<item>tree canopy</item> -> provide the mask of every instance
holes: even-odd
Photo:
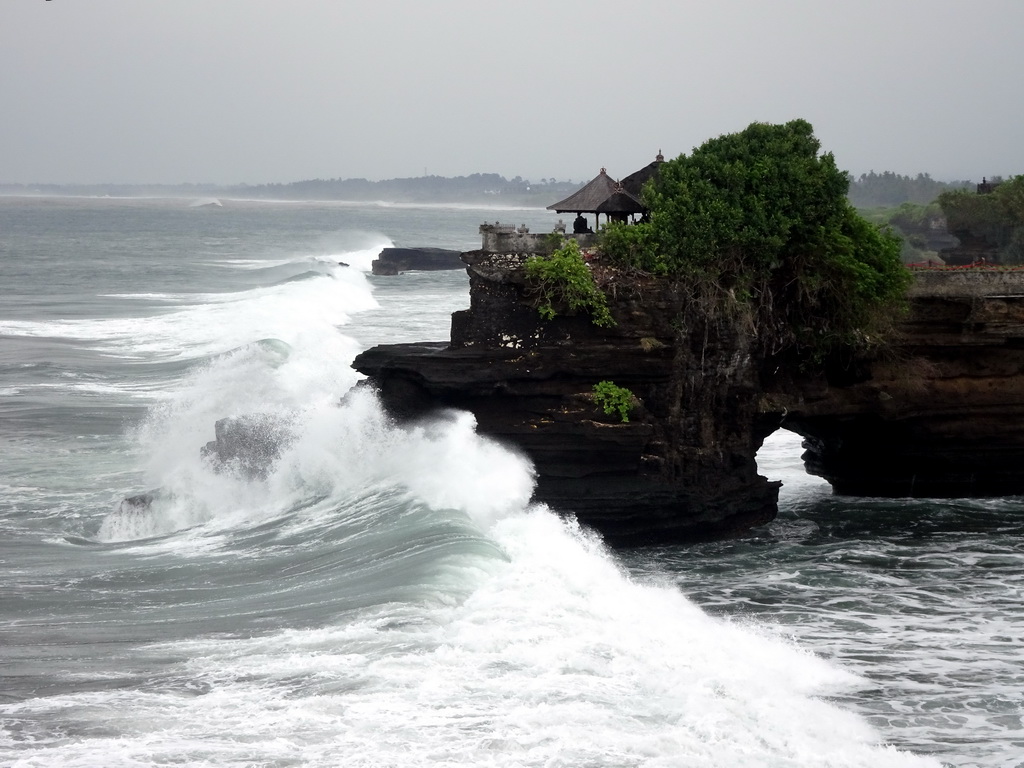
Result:
[[[923,205],[931,203],[944,191],[974,186],[970,181],[943,182],[933,179],[926,173],[920,173],[915,177],[899,174],[889,171],[878,173],[872,171],[851,179],[848,197],[852,204],[859,209],[882,207],[893,207],[908,203]]]
[[[838,345],[864,344],[872,340],[892,316],[892,308],[902,303],[910,277],[900,261],[900,239],[862,219],[847,200],[848,175],[838,169],[831,153],[819,154],[820,144],[807,120],[795,120],[782,125],[755,123],[743,131],[712,139],[691,153],[662,164],[658,176],[644,188],[644,201],[650,212],[648,221],[634,225],[610,225],[604,231],[603,250],[612,261],[676,280],[702,312],[743,311],[771,353],[800,346],[821,354]]]
[[[998,250],[998,260],[1004,264],[1024,264],[1024,174],[998,183],[988,194],[980,194],[966,190],[947,191],[940,195],[938,201],[946,217],[949,231],[962,239],[967,235],[983,238]]]

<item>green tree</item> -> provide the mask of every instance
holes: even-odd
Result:
[[[819,155],[820,145],[809,122],[798,119],[782,125],[756,123],[741,132],[710,140],[693,152],[662,164],[659,175],[644,188],[644,201],[650,210],[649,220],[626,233],[622,227],[609,227],[602,242],[606,253],[613,261],[671,277],[703,315],[742,314],[772,354],[797,346],[822,355],[835,347],[874,342],[893,317],[893,309],[902,303],[911,277],[901,264],[899,238],[863,220],[847,201],[848,175],[837,168],[831,153]]]
[[[872,171],[851,179],[848,197],[852,204],[859,209],[879,207],[893,207],[908,203],[923,205],[933,202],[940,193],[947,190],[973,186],[967,181],[942,182],[933,179],[927,174],[918,174],[915,178],[886,171],[880,174]]]
[[[1024,264],[1024,174],[999,183],[988,195],[966,190],[946,191],[939,196],[938,201],[946,217],[949,231],[962,239],[967,236],[982,237],[998,250],[998,261],[1007,264]]]

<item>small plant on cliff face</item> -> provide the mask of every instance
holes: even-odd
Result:
[[[593,324],[602,327],[612,327],[615,323],[610,313],[605,295],[598,287],[590,270],[583,259],[577,241],[570,239],[548,257],[536,256],[529,258],[525,264],[526,275],[532,281],[539,298],[538,309],[542,317],[549,320],[556,316],[556,305],[564,305],[570,312],[589,311]]]
[[[633,408],[634,394],[627,388],[621,387],[608,380],[603,380],[595,385],[593,389],[594,402],[600,407],[606,415],[618,414],[624,423],[629,421],[629,415]]]

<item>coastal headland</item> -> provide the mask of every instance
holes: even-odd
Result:
[[[540,317],[535,289],[523,267],[533,251],[551,249],[539,235],[533,245],[484,235],[485,248],[461,255],[470,277],[470,308],[453,315],[450,341],[377,346],[357,356],[353,367],[369,376],[386,407],[400,419],[417,419],[439,408],[471,410],[482,433],[521,449],[537,467],[536,499],[573,514],[616,546],[689,541],[732,535],[775,518],[779,484],[759,475],[755,455],[767,436],[781,428],[804,436],[806,470],[829,481],[837,493],[868,496],[964,497],[1024,494],[1024,322],[1024,271],[1001,269],[914,269],[907,313],[898,321],[892,341],[882,351],[835,356],[819,366],[798,366],[786,357],[766,354],[749,328],[720,318],[681,328],[681,297],[668,282],[612,266],[584,248],[588,265],[607,298],[614,326],[598,328],[585,313]],[[610,380],[633,394],[628,421],[603,411],[594,396],[594,386]]]

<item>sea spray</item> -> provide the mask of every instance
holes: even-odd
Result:
[[[250,562],[283,558],[282,542],[304,551],[317,542],[333,566],[318,578],[356,611],[340,624],[253,641],[273,649],[268,659],[241,640],[167,646],[163,652],[183,659],[171,674],[204,693],[183,709],[161,695],[136,704],[148,718],[181,723],[161,737],[145,731],[153,757],[196,739],[190,732],[216,716],[232,740],[185,750],[196,760],[275,760],[300,748],[265,733],[303,733],[301,757],[307,764],[424,765],[447,762],[505,764],[677,765],[680,759],[705,765],[806,765],[867,766],[931,764],[875,746],[876,736],[864,722],[817,697],[857,685],[855,678],[765,632],[709,618],[675,589],[639,584],[628,579],[597,538],[543,507],[528,507],[534,475],[526,459],[477,434],[472,415],[449,411],[401,428],[390,421],[369,389],[350,390],[355,377],[345,369],[347,340],[333,328],[316,339],[298,332],[289,343],[265,340],[219,355],[195,370],[175,394],[157,407],[138,437],[151,445],[150,475],[164,490],[152,504],[152,527],[104,522],[99,539],[164,535],[154,551],[203,560],[230,551]],[[261,412],[287,421],[291,437],[264,477],[254,478],[211,465],[196,450],[218,417]],[[496,548],[452,546],[468,534],[471,525]],[[278,609],[271,575],[257,604],[264,612]],[[275,532],[257,551],[249,548],[257,531]],[[138,727],[133,716],[118,726],[128,732]],[[332,728],[311,727],[327,717]]]
[[[110,331],[107,342],[117,339],[127,357],[160,358],[173,350],[196,361],[184,379],[163,388],[145,420],[132,432],[140,455],[147,456],[144,487],[158,490],[148,508],[121,505],[101,522],[96,537],[105,542],[157,536],[203,523],[232,511],[264,509],[267,495],[254,484],[229,472],[219,472],[199,450],[213,438],[214,425],[221,419],[263,413],[287,421],[300,413],[335,404],[359,377],[349,366],[359,344],[337,330],[352,314],[377,306],[362,273],[332,264],[315,277],[233,294],[207,295],[205,304],[190,304],[168,313],[129,323],[131,330]],[[278,267],[295,273],[305,265],[293,259]],[[218,317],[210,316],[213,309],[224,310]],[[213,351],[227,345],[230,351]],[[105,321],[114,329],[116,321]]]
[[[155,763],[177,754],[192,761],[297,761],[310,766],[550,765],[633,766],[765,766],[874,768],[939,765],[877,745],[878,735],[859,719],[818,697],[859,685],[859,680],[763,631],[710,618],[674,589],[635,583],[626,577],[597,539],[539,506],[500,519],[490,531],[507,558],[484,560],[466,555],[462,577],[469,592],[455,604],[436,591],[407,602],[368,606],[329,626],[247,639],[193,640],[152,647],[149,653],[181,660],[168,673],[174,683],[132,703],[109,728],[133,737],[115,744],[98,738],[87,747],[124,749],[125,764],[143,755]],[[181,698],[179,688],[197,690],[200,695]],[[210,720],[219,723],[215,735],[205,727]],[[159,732],[149,729],[148,721],[163,723]]]
[[[184,708],[161,696],[140,703],[147,717],[179,723],[147,745],[159,759],[175,744],[192,744],[191,760],[301,760],[307,765],[428,765],[435,764],[548,765],[554,762],[600,766],[740,765],[819,766],[920,766],[936,764],[875,745],[878,737],[863,721],[818,697],[859,686],[859,679],[793,647],[769,632],[710,618],[674,589],[629,580],[597,537],[542,507],[526,507],[532,475],[523,459],[476,435],[471,416],[451,413],[405,429],[391,424],[369,391],[356,391],[342,403],[308,408],[293,424],[298,434],[271,475],[259,485],[265,513],[287,514],[278,532],[305,548],[331,530],[348,529],[361,549],[376,552],[375,580],[407,582],[404,601],[367,603],[339,625],[265,638],[172,644],[157,652],[184,659],[173,674],[204,693]],[[427,530],[409,524],[409,513],[425,518],[461,512],[498,546],[495,551],[422,548]],[[229,534],[252,526],[260,503],[243,493],[234,512],[213,525]],[[334,566],[349,572],[330,575],[339,590],[362,582],[368,563],[352,552]],[[231,739],[199,746],[194,733],[213,716]],[[365,490],[377,488],[372,518],[348,508]],[[382,519],[387,494],[411,497],[397,517]],[[202,554],[183,545],[182,557]],[[118,725],[130,733],[135,720]]]

